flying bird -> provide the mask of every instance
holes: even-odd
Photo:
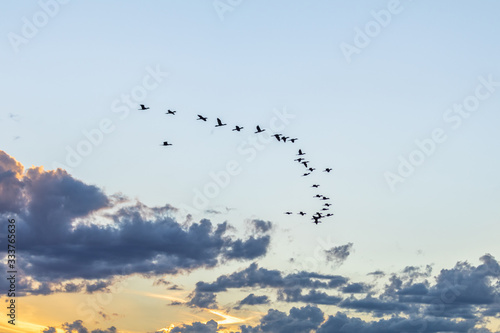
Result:
[[[284,137],[281,138],[283,142],[287,142],[286,141],[289,137],[282,136]]]
[[[276,134],[272,135],[278,140],[276,141],[280,141],[280,138],[281,134]]]
[[[198,115],[198,119],[196,120],[202,120],[206,122],[207,121],[207,117],[204,117],[200,115]]]
[[[265,129],[261,129],[260,126],[256,126],[257,131],[254,133],[260,133],[265,131]]]
[[[306,160],[303,158],[297,158],[299,159],[295,159],[294,161],[298,161],[300,164],[300,162]]]
[[[169,114],[176,115],[174,114],[178,111],[174,111],[169,109],[167,113],[165,114]]]
[[[318,194],[313,197],[315,198],[322,198],[323,196]]]
[[[141,108],[137,110],[146,110],[150,108],[145,106],[146,105],[140,104],[140,106]]]
[[[305,173],[301,176],[306,176],[310,175],[310,171],[309,173]]]
[[[239,131],[237,132],[241,131],[242,128],[243,130],[243,127],[240,127],[236,125],[236,127],[231,131]]]
[[[330,173],[328,172],[332,171],[332,168],[327,168],[323,171],[326,172]]]
[[[287,211],[289,212],[286,212],[283,214],[290,215],[294,213]]]
[[[326,203],[323,205],[328,207],[332,205],[328,203],[327,203]]]
[[[302,156],[300,155],[305,155],[305,152],[304,154],[300,148],[297,155]]]
[[[306,215],[307,214],[301,211],[298,213],[298,214],[302,216]]]
[[[303,161],[302,164],[307,168],[308,167],[308,163],[311,163],[308,161]]]
[[[315,184],[313,185],[312,186],[312,187],[317,188],[321,185]]]
[[[329,198],[325,196],[324,196],[319,200],[330,200],[330,198]]]
[[[170,144],[166,141],[162,143],[164,144],[161,146],[172,146],[172,144]]]
[[[221,118],[217,118],[217,125],[215,125],[215,127],[219,127],[227,125],[228,124],[223,124],[221,120],[219,119]]]
[[[297,140],[299,139],[297,138],[293,138],[289,140],[293,143]]]
[[[308,170],[312,172],[317,169],[313,168],[309,168]]]

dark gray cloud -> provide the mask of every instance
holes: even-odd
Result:
[[[324,321],[324,313],[318,308],[309,305],[301,308],[294,307],[290,310],[288,315],[284,312],[272,309],[270,309],[266,315],[261,318],[260,325],[255,327],[243,326],[241,328],[242,333],[256,333],[261,332],[284,333],[308,333],[318,328],[320,324]]]
[[[372,287],[364,283],[350,283],[341,289],[342,292],[345,293],[366,293],[370,291]]]
[[[349,243],[344,245],[333,247],[329,250],[325,250],[326,258],[328,262],[333,262],[337,264],[341,264],[347,259],[350,254],[351,250],[352,252],[353,243]]]
[[[271,222],[270,221],[266,221],[255,219],[250,223],[252,223],[254,230],[258,233],[263,233],[267,232],[271,230],[273,226]]]
[[[271,303],[267,295],[257,296],[254,293],[250,294],[240,301],[239,301],[237,306],[233,308],[238,309],[239,309],[244,305],[258,305],[267,304]]]
[[[468,332],[477,324],[473,321],[468,321],[456,322],[451,320],[441,319],[431,319],[394,317],[386,320],[384,319],[377,321],[366,322],[358,318],[347,317],[346,314],[338,312],[335,316],[329,316],[326,322],[320,326],[316,333],[330,333],[334,332],[351,333],[390,333],[413,332],[425,333],[450,332]]]
[[[122,275],[139,274],[147,276],[176,273],[203,267],[213,267],[226,260],[243,260],[254,259],[266,254],[270,241],[269,235],[253,235],[247,239],[237,239],[227,235],[228,223],[222,223],[214,226],[208,219],[184,227],[172,217],[173,208],[169,205],[151,208],[139,203],[123,207],[124,198],[119,196],[108,196],[98,187],[86,184],[73,178],[65,170],[48,171],[33,167],[24,172],[22,165],[3,152],[0,152],[0,216],[16,217],[17,233],[23,235],[22,242],[23,260],[17,264],[25,276],[42,283],[41,287],[31,289],[32,293],[44,294],[50,293],[55,283],[80,278],[96,281]],[[86,286],[88,292],[106,288],[105,282],[95,282]],[[96,216],[107,220],[107,224],[99,224],[92,222]],[[0,247],[4,253],[6,248],[6,237],[0,237]],[[68,285],[66,291],[74,292],[78,289],[76,285]],[[115,207],[118,202],[121,208]]]
[[[216,294],[212,292],[208,292],[196,291],[191,295],[191,297],[190,301],[186,303],[187,305],[192,307],[209,308],[214,309],[218,308],[216,300]]]
[[[274,288],[291,287],[316,288],[334,288],[346,284],[348,279],[344,277],[336,275],[327,275],[302,271],[302,272],[285,275],[280,270],[271,270],[264,268],[259,268],[256,263],[252,263],[249,267],[241,271],[226,275],[219,276],[214,283],[198,282],[196,285],[196,290],[201,291],[221,292],[232,288],[255,287],[265,288],[268,287]]]
[[[302,294],[302,288],[287,288],[279,291],[278,296],[278,300],[289,302],[299,302],[315,304],[331,305],[335,305],[339,303],[343,298],[326,294],[325,292],[321,292],[314,289],[309,290],[308,294]]]
[[[184,325],[180,327],[175,327],[169,332],[174,333],[217,333],[218,331],[218,324],[214,320],[210,320],[205,324],[199,323],[201,322],[196,322],[190,325]],[[162,332],[157,332],[160,333],[164,333]]]
[[[90,331],[84,326],[82,321],[80,320],[76,320],[72,323],[66,323],[62,324],[62,329],[67,333],[118,333],[118,330],[113,326],[107,329],[101,330],[103,329],[97,329]],[[43,330],[43,333],[55,333],[56,331],[57,330],[53,327],[48,327],[47,329]]]

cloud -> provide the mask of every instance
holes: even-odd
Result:
[[[252,293],[247,296],[242,300],[238,302],[238,305],[233,309],[239,309],[244,305],[258,305],[267,304],[271,303],[267,295],[257,296]]]
[[[339,303],[342,299],[341,297],[333,296],[327,294],[323,292],[320,292],[314,289],[310,290],[308,294],[302,294],[302,288],[287,288],[279,291],[278,300],[289,302],[299,302],[317,304],[331,305],[335,305]]]
[[[377,321],[366,322],[358,318],[349,318],[343,313],[338,312],[335,316],[329,316],[327,320],[315,333],[329,333],[333,332],[352,333],[390,333],[413,332],[426,333],[435,332],[467,332],[474,327],[475,322],[469,321],[456,322],[451,320],[437,319],[406,318],[398,317],[391,318],[386,320],[384,319]]]
[[[90,331],[84,326],[83,327],[83,322],[80,320],[76,320],[72,323],[67,323],[62,324],[62,329],[67,333],[118,333],[117,329],[113,326],[105,330],[97,329]],[[44,330],[43,329],[43,333],[55,333],[57,332],[56,328],[52,327],[49,327]]]
[[[333,262],[337,264],[341,264],[347,259],[350,254],[351,250],[352,252],[353,243],[349,243],[344,245],[333,247],[329,250],[325,250],[326,258],[328,262]]]
[[[205,308],[216,309],[218,308],[216,300],[216,294],[212,292],[205,292],[195,291],[191,297],[190,301],[186,303],[188,306],[195,307]]]
[[[184,227],[172,217],[173,206],[167,205],[163,207],[148,207],[140,203],[124,205],[124,198],[119,195],[108,196],[99,188],[75,179],[64,170],[45,171],[40,167],[31,167],[25,172],[23,166],[5,153],[0,151],[0,216],[15,217],[18,234],[23,234],[23,259],[18,264],[23,276],[31,278],[32,282],[27,282],[25,292],[44,294],[56,291],[76,292],[77,285],[69,285],[66,290],[58,289],[57,283],[79,279],[94,280],[93,284],[86,285],[87,292],[106,289],[106,281],[115,276],[137,274],[148,276],[163,274],[174,274],[203,267],[213,267],[226,260],[251,260],[266,254],[270,241],[270,235],[253,235],[247,239],[238,239],[226,233],[228,226],[226,222],[214,226],[207,218]],[[6,237],[1,237],[0,249],[6,249]],[[96,219],[105,221],[97,223]]]
[[[318,308],[309,305],[301,308],[294,307],[290,310],[288,315],[284,312],[272,309],[270,309],[266,315],[261,318],[259,325],[255,327],[245,326],[241,326],[242,333],[256,333],[261,332],[284,333],[308,333],[317,328],[324,320],[323,312]]]
[[[218,324],[214,320],[210,320],[205,324],[199,323],[201,322],[196,322],[190,325],[184,325],[180,327],[176,327],[171,330],[170,333],[217,333],[218,331]]]
[[[219,292],[226,291],[230,288],[257,287],[264,288],[270,287],[273,288],[296,287],[309,288],[335,288],[343,285],[347,283],[348,279],[338,275],[327,275],[303,271],[296,273],[285,275],[280,270],[271,270],[263,268],[259,268],[256,263],[252,263],[249,267],[241,271],[226,275],[219,276],[214,283],[208,283],[200,281],[196,285],[196,291],[202,291]]]

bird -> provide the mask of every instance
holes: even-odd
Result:
[[[256,127],[257,131],[254,133],[260,133],[265,131],[265,129],[261,129],[260,126],[257,125]]]
[[[332,213],[329,213],[325,216],[328,217],[335,215]]]
[[[297,138],[293,138],[289,140],[293,143],[297,140],[299,139]]]
[[[276,134],[272,135],[278,140],[276,141],[280,141],[280,138],[281,134]]]
[[[287,142],[286,141],[289,137],[282,136],[284,137],[281,138],[283,142]]]
[[[162,143],[164,144],[161,146],[172,146],[172,144],[170,144],[166,141]]]
[[[313,216],[313,218],[316,217],[318,219],[323,217],[320,212],[316,212],[316,215]]]
[[[317,169],[313,168],[309,168],[308,170],[312,172]]]
[[[330,200],[330,198],[329,198],[325,196],[324,196],[319,200]]]
[[[304,154],[300,148],[297,155],[302,156],[300,155],[305,155],[305,152]]]
[[[165,114],[169,114],[176,115],[174,114],[178,111],[174,111],[169,109],[167,113]]]
[[[141,108],[137,110],[146,110],[150,108],[145,106],[146,105],[140,104],[140,106]]]
[[[330,209],[328,208],[322,208],[322,211],[328,211]]]
[[[290,215],[294,213],[288,211],[283,214]]]
[[[319,219],[315,218],[313,222],[313,223],[317,225],[317,224],[322,223]]]
[[[236,125],[236,127],[231,131],[239,131],[237,132],[241,131],[242,128],[243,130],[243,127],[240,127]]]
[[[309,173],[305,173],[301,176],[306,176],[310,175],[310,171]]]
[[[318,194],[313,197],[315,198],[322,198],[323,196]]]
[[[303,158],[297,158],[299,159],[295,159],[294,161],[298,161],[300,164],[300,162],[306,160]]]
[[[298,213],[298,214],[302,216],[306,215],[307,214],[301,211]]]
[[[217,125],[215,125],[215,127],[219,127],[227,125],[228,124],[223,124],[221,120],[219,119],[221,118],[217,118]]]
[[[332,168],[327,168],[323,171],[326,172],[330,173],[328,172],[332,171]]]
[[[313,186],[312,184],[312,187],[317,188],[321,185],[318,184],[314,184]]]
[[[309,161],[303,161],[302,164],[307,168],[308,167],[307,163],[308,165]]]
[[[328,203],[327,203],[326,203],[323,205],[328,207],[332,205]]]
[[[207,117],[204,117],[200,115],[198,115],[198,119],[196,120],[202,120],[206,122],[207,121]]]

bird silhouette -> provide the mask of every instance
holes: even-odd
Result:
[[[200,115],[198,115],[198,119],[196,120],[202,120],[206,122],[207,121],[207,117],[204,117]]]
[[[290,215],[294,213],[288,211],[283,214]]]
[[[272,135],[278,140],[276,141],[280,141],[280,138],[281,134],[276,134]]]
[[[324,196],[319,200],[330,200],[330,198],[329,198],[325,196]]]
[[[141,108],[137,110],[146,110],[150,108],[145,106],[146,105],[140,104],[140,106]]]
[[[174,114],[178,111],[174,111],[169,109],[167,113],[165,114],[169,114],[176,115]]]
[[[219,119],[221,118],[217,118],[217,125],[215,125],[215,127],[219,127],[227,125],[228,124],[223,124],[221,120]]]
[[[306,215],[307,214],[301,211],[298,213],[298,214],[302,216]]]
[[[332,168],[327,168],[323,171],[326,172],[330,173],[328,172],[332,171]]]
[[[301,176],[306,176],[310,175],[310,171],[309,173],[305,173]]]
[[[242,128],[243,130],[243,127],[240,127],[236,125],[236,127],[231,131],[239,131],[237,132],[241,131]]]
[[[172,144],[170,144],[166,141],[162,143],[164,144],[161,146],[172,146]]]
[[[317,188],[321,185],[315,184],[313,185],[312,186],[312,187]]]
[[[256,130],[258,130],[254,133],[260,133],[265,131],[265,129],[261,129],[260,126],[256,126]]]
[[[309,168],[308,170],[312,172],[317,169],[313,168]]]
[[[299,163],[305,160],[304,158],[297,158],[299,159],[295,159],[294,161],[298,161]]]
[[[326,203],[323,205],[328,207],[332,205],[328,203],[327,203]]]
[[[311,163],[308,161],[303,161],[302,164],[307,168],[308,167],[308,163]]]
[[[298,138],[293,138],[289,140],[293,143],[295,143],[296,140],[298,140]]]
[[[300,148],[297,155],[302,156],[300,155],[305,155],[305,152],[304,154]]]
[[[323,196],[318,194],[313,197],[315,198],[322,198]]]
[[[282,139],[282,141],[286,143],[286,141],[289,137],[284,136],[280,139]]]

